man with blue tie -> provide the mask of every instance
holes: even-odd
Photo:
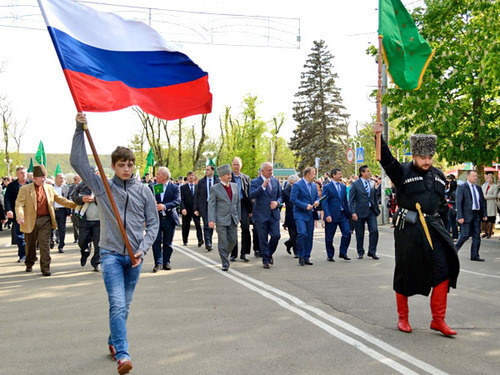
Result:
[[[273,255],[277,247],[280,237],[280,205],[282,201],[281,187],[278,180],[272,176],[273,172],[273,168],[272,164],[268,162],[264,162],[261,167],[261,175],[255,179],[251,181],[249,198],[254,200],[254,204],[252,217],[258,233],[260,249],[264,268],[269,269],[270,265],[274,264]]]
[[[349,221],[351,215],[347,200],[346,186],[341,182],[342,176],[342,170],[335,168],[331,171],[332,181],[323,188],[322,198],[323,202],[322,204],[324,213],[325,227],[325,242],[327,254],[327,260],[334,263],[334,252],[333,239],[338,225],[342,234],[339,254],[341,258],[347,257],[347,250],[350,244],[351,236]]]
[[[171,182],[169,169],[165,167],[160,167],[157,172],[157,185],[163,185],[160,193],[155,194],[156,204],[160,222],[160,227],[155,241],[152,245],[155,264],[153,271],[155,273],[162,269],[167,270],[171,270],[170,259],[173,251],[172,244],[176,226],[180,225],[176,207],[181,203],[179,186]],[[154,193],[155,184],[150,186]]]
[[[195,184],[194,182],[195,176],[194,172],[190,171],[187,174],[187,183],[180,187],[181,201],[180,206],[182,217],[182,231],[183,245],[187,246],[191,223],[191,219],[195,222],[196,234],[198,241],[198,247],[200,247],[204,244],[201,226],[200,223],[200,217],[195,215],[193,207],[194,206],[195,188]]]
[[[482,190],[476,183],[478,177],[477,172],[470,169],[467,173],[467,179],[466,183],[462,184],[457,187],[456,196],[457,220],[460,225],[460,234],[456,246],[457,253],[468,238],[472,236],[471,253],[471,261],[485,261],[479,255],[480,241],[480,224],[481,220],[486,221],[486,204]]]
[[[203,219],[203,232],[206,251],[212,251],[212,243],[213,229],[208,226],[208,203],[210,195],[210,188],[220,181],[215,175],[214,177],[215,168],[212,164],[205,167],[205,176],[198,183],[195,190],[195,197],[193,207],[195,215]]]
[[[314,223],[316,216],[315,208],[319,206],[319,197],[316,185],[314,181],[316,174],[315,168],[311,167],[306,167],[303,173],[303,178],[294,184],[292,186],[290,199],[293,204],[293,212],[296,223],[297,231],[297,249],[300,266],[309,265],[313,265],[310,259],[313,243]]]
[[[368,166],[364,165],[359,168],[360,178],[351,184],[349,192],[349,205],[355,225],[358,259],[362,259],[365,251],[363,247],[365,227],[365,223],[368,223],[369,237],[369,241],[368,256],[376,260],[380,258],[376,254],[376,250],[379,236],[377,224],[377,217],[380,213],[376,196],[375,186],[370,181],[371,174]],[[346,260],[350,260],[346,255],[340,257]]]

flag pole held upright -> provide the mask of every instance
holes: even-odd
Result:
[[[102,180],[105,188],[106,193],[108,197],[116,220],[120,230],[122,236],[133,266],[135,266],[137,262],[125,229],[123,222],[121,218],[113,196],[106,176],[103,167],[96,149],[94,144],[87,124],[83,124],[83,128],[92,151],[92,153],[99,171]]]
[[[379,40],[378,53],[378,80],[377,103],[377,124],[381,125],[382,122],[381,119],[382,84],[382,40],[383,36],[379,35],[378,40]],[[376,132],[376,157],[377,161],[381,161],[381,132]]]

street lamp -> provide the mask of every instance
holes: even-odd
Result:
[[[10,159],[4,159],[4,161],[7,165],[7,167],[8,173],[7,173],[10,177],[10,166],[13,160],[9,158]]]
[[[357,170],[357,150],[358,146],[360,149],[362,146],[360,141],[352,141],[351,144],[351,148],[353,149],[354,153],[354,158],[355,166],[354,175],[357,175],[358,171]]]

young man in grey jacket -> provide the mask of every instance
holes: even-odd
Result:
[[[101,228],[100,245],[102,272],[110,306],[109,313],[110,335],[108,341],[109,349],[113,358],[117,360],[119,374],[128,373],[132,368],[128,347],[128,342],[126,332],[126,323],[134,290],[139,277],[143,258],[155,240],[159,227],[159,221],[154,197],[150,189],[134,178],[135,156],[130,149],[118,146],[112,154],[112,162],[111,166],[115,173],[112,179],[108,179],[111,190],[128,237],[136,258],[138,261],[134,266],[129,256],[103,184],[101,177],[97,176],[89,163],[86,151],[84,137],[84,127],[88,126],[84,113],[78,113],[76,119],[76,129],[74,134],[70,159],[71,165],[93,192],[98,203]]]

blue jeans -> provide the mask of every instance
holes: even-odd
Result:
[[[312,250],[313,244],[314,222],[314,218],[312,215],[308,221],[296,219],[297,234],[297,249],[299,258],[303,258],[305,260],[309,260]]]
[[[20,259],[26,258],[25,257],[25,244],[26,246],[24,233],[20,231],[20,226],[15,219],[14,221],[13,219],[12,225],[12,229],[14,233],[14,236],[16,239],[17,244],[18,248],[18,255]]]
[[[113,345],[116,351],[116,360],[131,359],[128,350],[128,344],[126,328],[126,324],[135,287],[139,278],[142,263],[133,269],[129,255],[122,255],[113,251],[106,250],[101,248],[101,255],[102,275],[108,295],[109,306],[109,315],[110,335],[108,341],[108,345]]]

